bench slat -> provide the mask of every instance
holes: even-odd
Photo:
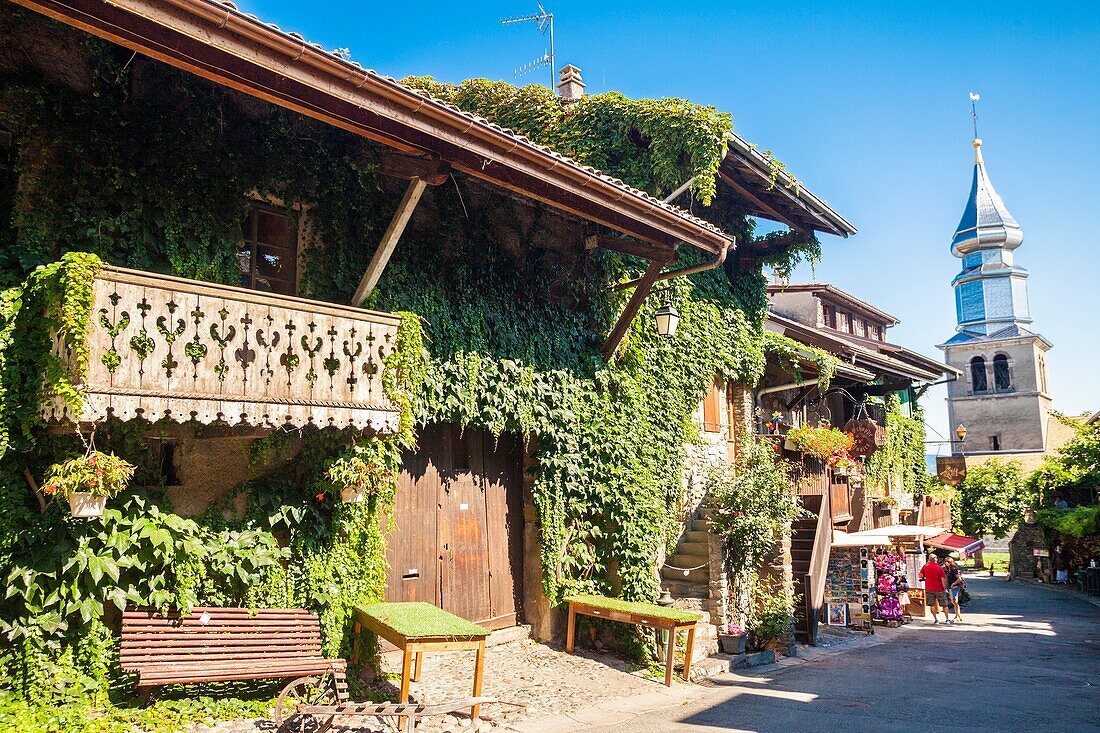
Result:
[[[175,612],[164,614],[152,609],[130,609],[123,613],[120,660],[123,669],[139,674],[139,686],[146,687],[170,684],[290,677],[347,670],[343,659],[328,659],[322,656],[319,619],[316,614],[305,609],[261,609],[200,607],[183,617]],[[205,613],[207,624],[201,621]]]

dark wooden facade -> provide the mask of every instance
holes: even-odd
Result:
[[[406,454],[399,481],[392,525],[388,532],[387,560],[389,565],[387,601],[426,601],[470,620],[496,629],[517,624],[522,616],[523,446],[518,436],[504,435],[497,439],[484,430],[461,430],[453,424],[428,425],[420,432],[418,450]]]

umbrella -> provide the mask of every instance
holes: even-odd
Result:
[[[962,536],[949,532],[945,532],[924,541],[926,545],[946,550],[959,552],[962,558],[967,558],[986,547],[983,540]]]

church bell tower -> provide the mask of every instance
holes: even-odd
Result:
[[[1028,271],[1015,263],[1015,253],[1023,241],[1023,231],[991,184],[982,154],[982,139],[973,140],[975,155],[972,188],[950,247],[953,255],[961,260],[961,271],[953,280],[957,317],[956,334],[939,347],[945,352],[946,363],[962,372],[961,378],[948,384],[950,426],[964,425],[967,430],[966,441],[953,443],[953,452],[967,454],[1044,452],[1051,399],[1047,386],[1046,355],[1052,344],[1030,328],[1032,323],[1027,294]]]

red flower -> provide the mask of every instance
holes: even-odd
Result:
[[[323,502],[325,495],[323,492],[316,494],[316,499],[319,503]]]
[[[43,492],[48,495],[53,495],[59,488],[55,485],[51,484],[44,487]]]
[[[87,483],[87,487],[90,488],[94,488],[97,482],[93,479],[88,479]]]
[[[97,462],[97,456],[93,453],[88,459],[87,461],[88,465],[93,466],[95,466]]]
[[[734,514],[735,517],[738,517],[743,516],[744,513],[741,511],[735,511]]]

